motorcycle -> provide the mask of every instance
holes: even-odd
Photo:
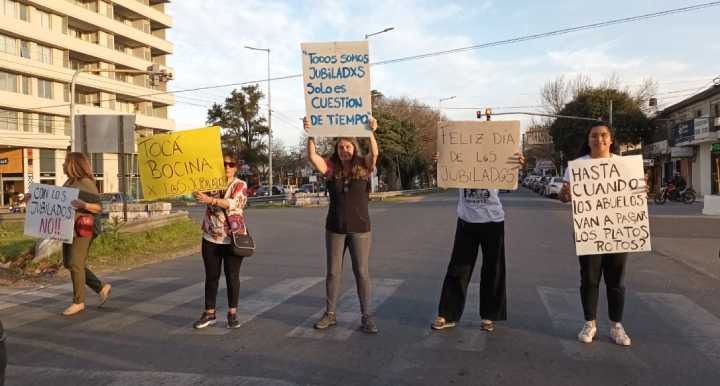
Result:
[[[672,184],[668,184],[662,186],[656,195],[654,199],[655,203],[660,204],[664,204],[668,200],[682,202],[686,204],[691,204],[695,202],[696,198],[696,193],[692,187],[687,187],[683,189],[678,189]]]

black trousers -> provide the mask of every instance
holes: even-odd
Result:
[[[627,260],[627,253],[618,253],[614,254],[590,255],[578,256],[580,265],[581,281],[581,285],[580,289],[584,315],[586,321],[596,320],[599,294],[599,286],[601,277],[604,277],[606,287],[607,295],[609,319],[614,322],[621,322],[622,320],[625,298],[625,288],[623,284],[626,264]]]
[[[448,321],[458,321],[463,313],[467,296],[467,290],[478,255],[479,246],[482,248],[482,261],[480,285],[480,315],[482,319],[496,320],[505,320],[507,316],[506,275],[504,237],[504,222],[492,223],[468,223],[458,218],[451,259],[444,280],[438,312],[439,316],[443,317]]]
[[[203,239],[201,251],[204,263],[206,279],[205,282],[205,309],[216,309],[216,299],[221,271],[224,267],[227,288],[228,308],[236,308],[239,300],[240,275],[239,274],[240,268],[243,258],[232,255],[231,245],[227,244],[216,244]]]

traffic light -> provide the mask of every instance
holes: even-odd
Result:
[[[482,111],[478,110],[477,112],[476,110],[476,115],[477,119],[482,119],[483,113]]]

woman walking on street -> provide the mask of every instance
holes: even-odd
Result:
[[[236,157],[225,152],[224,157],[224,167],[228,183],[226,190],[208,193],[196,192],[195,197],[198,202],[207,205],[202,226],[203,234],[201,250],[205,271],[205,309],[200,318],[192,325],[196,329],[201,329],[216,323],[216,300],[221,270],[224,270],[227,288],[228,307],[227,328],[239,328],[240,324],[237,318],[237,308],[239,300],[240,274],[240,269],[243,258],[233,254],[231,242],[231,233],[247,234],[243,210],[247,201],[247,184],[236,176],[238,168]]]
[[[479,248],[482,248],[482,260],[480,284],[480,303],[481,329],[485,331],[494,331],[496,322],[507,319],[506,302],[506,276],[504,230],[505,216],[497,189],[468,189],[460,188],[457,209],[457,222],[454,242],[450,261],[444,279],[438,311],[438,315],[430,327],[435,330],[455,327],[462,316],[467,298],[467,289],[477,260]],[[517,153],[508,160],[510,164],[522,165],[524,161],[523,154]]]
[[[95,182],[90,163],[84,153],[74,152],[69,152],[63,164],[63,170],[68,179],[63,186],[79,189],[79,195],[77,200],[72,200],[71,205],[76,209],[75,220],[75,233],[72,243],[64,243],[62,248],[64,265],[70,272],[73,285],[73,303],[62,312],[67,316],[77,314],[85,309],[85,284],[99,294],[100,300],[99,306],[103,305],[109,298],[111,287],[109,283],[102,283],[92,271],[86,267],[86,261],[91,243],[94,238],[93,226],[95,220],[94,215],[102,211],[99,194]]]
[[[608,253],[604,254],[578,256],[580,268],[581,282],[580,292],[584,314],[585,322],[578,336],[578,341],[590,344],[597,335],[597,311],[600,279],[604,276],[607,294],[609,317],[611,322],[610,335],[615,343],[622,346],[631,346],[631,340],[621,324],[622,320],[625,300],[625,288],[623,284],[627,259],[627,253]],[[585,137],[585,143],[581,150],[579,159],[591,159],[615,157],[614,135],[612,130],[606,123],[599,123],[589,128]],[[564,202],[570,201],[570,171],[568,167],[565,174],[563,187],[559,198]]]
[[[338,138],[335,144],[333,155],[326,160],[317,153],[314,137],[308,137],[307,150],[309,160],[316,170],[327,178],[327,190],[330,200],[325,229],[327,267],[326,284],[326,311],[320,320],[313,326],[317,329],[326,329],[336,324],[336,305],[341,285],[341,280],[345,248],[349,249],[362,313],[361,330],[366,333],[377,333],[378,329],[369,313],[370,301],[369,257],[371,245],[371,234],[368,204],[371,177],[379,152],[374,133],[377,128],[377,121],[371,117],[370,122],[371,133],[369,138],[370,144],[370,153],[362,157],[357,142],[352,138]],[[303,124],[307,133],[309,123],[306,117]]]

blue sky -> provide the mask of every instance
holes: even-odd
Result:
[[[301,73],[300,42],[361,40],[365,34],[391,27],[396,29],[370,39],[371,61],[377,61],[477,44],[698,4],[704,1],[622,1],[421,1],[399,0],[355,2],[335,1],[185,0],[168,3],[168,12],[175,20],[168,37],[176,46],[169,63],[176,71],[176,79],[169,85],[173,90],[265,79],[267,70],[265,54],[244,49],[248,45],[272,49],[271,72],[273,77]],[[614,74],[631,89],[645,78],[652,78],[659,83],[657,96],[661,105],[668,105],[704,86],[720,73],[720,6],[701,10],[515,44],[373,67],[372,87],[391,97],[411,97],[435,107],[441,97],[457,96],[452,100],[443,103],[443,107],[494,107],[496,111],[509,111],[501,106],[540,106],[539,91],[545,82],[561,75],[572,77],[582,73],[598,83]],[[285,145],[297,145],[301,132],[298,118],[305,114],[301,79],[272,82],[273,132]],[[204,126],[207,108],[214,102],[221,102],[233,87],[180,94],[171,114],[180,129]],[[460,120],[476,119],[473,110],[444,110],[449,119]],[[527,117],[513,117],[527,123]]]

